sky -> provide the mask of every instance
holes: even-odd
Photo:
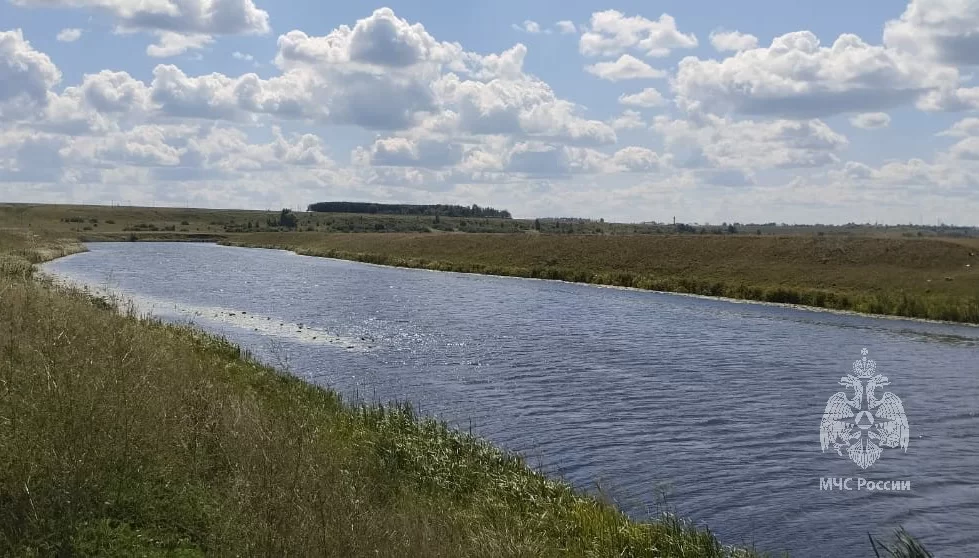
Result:
[[[742,0],[738,2],[505,0],[485,3],[434,0],[358,2],[239,0],[0,0],[0,201],[277,209],[324,201],[476,204],[508,209],[517,217],[582,217],[628,221],[940,224],[979,225],[979,0],[919,0],[876,2]]]

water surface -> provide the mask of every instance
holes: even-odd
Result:
[[[859,316],[555,282],[401,269],[295,255],[287,252],[190,244],[107,243],[90,245],[91,251],[46,264],[46,271],[93,287],[107,287],[161,318],[195,324],[228,337],[264,359],[310,381],[365,400],[404,400],[529,458],[530,463],[586,489],[600,488],[638,519],[657,513],[663,501],[719,534],[724,542],[807,556],[871,556],[867,533],[885,534],[902,524],[939,556],[979,557],[979,328]],[[889,449],[868,471],[819,447],[819,423],[828,400],[865,346],[892,383],[887,389],[902,398],[910,423],[911,439],[907,453]],[[912,491],[897,493],[820,491],[820,477],[910,480]]]

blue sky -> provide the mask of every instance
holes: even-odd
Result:
[[[739,221],[936,223],[979,224],[979,88],[972,76],[979,65],[979,0],[913,0],[902,2],[560,2],[556,1],[476,3],[409,1],[379,4],[224,0],[0,0],[0,201],[115,203],[261,208],[300,206],[322,200],[470,203],[508,208],[517,216],[577,216],[623,220]]]

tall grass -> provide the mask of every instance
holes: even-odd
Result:
[[[86,294],[32,279],[34,262],[84,249],[72,241],[0,231],[0,466],[0,556],[405,556],[462,556],[715,557],[754,556],[755,552],[722,545],[710,532],[668,513],[649,522],[634,522],[612,506],[528,468],[521,458],[414,413],[410,407],[349,405],[336,394],[255,362],[232,344],[197,330],[146,320]]]
[[[645,524],[632,521],[612,507],[528,468],[521,459],[435,421],[418,417],[406,406],[354,406],[329,392],[251,361],[236,346],[201,332],[120,314],[84,294],[33,280],[24,264],[59,250],[6,236],[3,241],[5,261],[16,262],[0,273],[0,555],[195,556],[208,554],[258,556],[747,556],[749,552],[724,546],[711,534],[670,515]]]

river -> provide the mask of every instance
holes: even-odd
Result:
[[[667,506],[711,529],[727,544],[752,544],[762,550],[805,556],[872,556],[867,534],[886,535],[903,525],[938,556],[979,556],[979,327],[862,316],[567,283],[391,268],[276,251],[180,243],[107,243],[89,245],[90,251],[47,263],[43,270],[66,280],[123,295],[139,309],[169,321],[190,322],[235,341],[264,361],[284,368],[309,381],[366,401],[410,401],[418,408],[526,456],[529,463],[589,491],[599,487],[633,517],[646,518]],[[903,403],[911,433],[907,450],[889,448],[866,470],[820,445],[820,422],[828,401],[865,347]],[[910,482],[910,490],[856,490],[859,480]],[[821,490],[820,479],[850,477],[852,490]]]

